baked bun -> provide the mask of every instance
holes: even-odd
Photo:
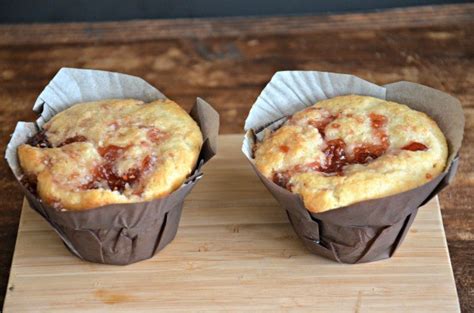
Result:
[[[384,197],[415,188],[426,183],[442,172],[446,165],[448,150],[445,137],[435,122],[425,114],[411,109],[405,105],[366,96],[348,95],[324,100],[293,115],[279,128],[266,136],[255,148],[255,159],[258,170],[265,176],[281,186],[301,196],[307,209],[313,212],[321,212],[346,206],[360,201]]]
[[[168,100],[159,100],[148,103],[131,99],[112,99],[107,100],[77,104],[54,116],[44,127],[43,131],[18,148],[18,157],[27,182],[43,201],[58,208],[69,210],[83,210],[115,203],[143,202],[168,195],[180,186],[195,167],[203,141],[200,129],[194,120],[175,102]]]

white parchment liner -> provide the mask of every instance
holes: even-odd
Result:
[[[94,262],[112,264],[128,264],[152,257],[157,252],[166,246],[176,235],[184,199],[202,176],[201,166],[216,154],[217,148],[217,140],[219,125],[219,114],[203,99],[198,98],[190,114],[200,127],[204,140],[196,168],[182,186],[166,197],[141,203],[121,204],[114,204],[84,211],[60,211],[46,204],[20,184],[32,208],[45,218],[61,238],[70,251],[82,259]],[[123,74],[103,71],[83,69],[62,68],[44,89],[35,102],[33,110],[41,115],[35,123],[22,122],[18,123],[6,150],[6,159],[19,183],[22,175],[17,156],[17,147],[38,132],[44,124],[56,114],[77,103],[107,99],[130,98],[137,99],[147,102],[167,98],[161,92],[140,78]]]
[[[407,82],[397,82],[383,86],[379,86],[352,75],[312,71],[285,71],[276,73],[253,105],[245,123],[245,134],[242,149],[260,179],[287,212],[291,224],[308,249],[312,252],[342,263],[358,263],[374,261],[391,257],[404,238],[417,213],[418,208],[429,200],[451,182],[458,165],[458,152],[461,146],[464,126],[464,117],[461,104],[456,98],[437,90],[418,84]],[[262,139],[263,129],[267,128],[273,130],[280,126],[289,116],[321,100],[348,94],[365,95],[402,103],[416,110],[424,112],[436,121],[446,137],[448,142],[449,154],[447,167],[443,173],[426,184],[417,188],[388,197],[360,202],[344,207],[320,213],[309,212],[304,206],[302,198],[277,185],[258,172],[252,153],[252,149],[255,142]]]

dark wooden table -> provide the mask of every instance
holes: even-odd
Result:
[[[61,66],[100,69],[127,73],[142,77],[188,109],[197,95],[205,98],[220,111],[222,122],[221,133],[241,133],[244,120],[252,103],[276,70],[315,70],[351,73],[379,84],[402,80],[417,82],[445,91],[459,98],[463,104],[466,117],[466,127],[460,167],[454,183],[440,194],[444,223],[458,291],[463,312],[474,312],[474,182],[474,98],[474,4],[398,9],[374,13],[299,17],[237,18],[194,20],[168,20],[92,23],[21,25],[0,25],[0,112],[1,146],[5,147],[16,122],[20,120],[32,121],[35,117],[31,110],[34,99]],[[22,195],[5,163],[0,164],[0,295],[5,293],[18,224]]]

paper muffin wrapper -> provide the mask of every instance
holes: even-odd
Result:
[[[19,122],[8,145],[5,156],[10,167],[21,186],[31,207],[41,215],[53,228],[70,251],[81,259],[98,263],[124,265],[150,258],[172,241],[176,235],[185,197],[202,177],[202,166],[216,154],[219,125],[219,114],[203,99],[198,98],[190,113],[191,117],[199,124],[204,140],[196,168],[180,187],[166,197],[139,203],[113,204],[83,211],[61,211],[45,203],[21,184],[22,171],[18,163],[17,148],[40,130],[43,125],[56,114],[77,103],[116,98],[132,98],[147,102],[166,98],[161,92],[140,78],[124,74],[93,70],[62,68],[45,88],[36,101],[33,110],[41,114],[35,123]]]
[[[352,75],[312,71],[285,71],[276,73],[260,95],[252,107],[245,123],[246,134],[243,143],[242,149],[259,178],[286,211],[290,222],[299,237],[311,252],[342,263],[361,263],[390,258],[401,244],[414,220],[419,207],[426,203],[451,182],[456,172],[459,160],[458,155],[462,140],[464,125],[464,117],[461,104],[457,99],[443,92],[418,84],[407,82],[397,82],[383,86],[379,86]],[[255,142],[262,139],[264,128],[274,130],[284,122],[287,117],[321,100],[348,94],[355,94],[371,96],[408,105],[411,108],[425,113],[435,120],[447,139],[449,154],[445,171],[427,183],[419,187],[390,196],[361,202],[320,213],[313,213],[306,209],[301,197],[279,186],[261,174],[256,167],[252,152]]]

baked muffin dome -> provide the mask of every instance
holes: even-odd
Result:
[[[131,99],[112,99],[107,100],[77,104],[56,115],[44,126],[43,131],[18,148],[18,157],[27,182],[43,201],[58,208],[69,210],[84,210],[110,204],[148,201],[168,195],[181,185],[195,167],[203,141],[200,129],[194,120],[177,104],[170,100],[159,100],[148,103]]]
[[[435,122],[425,114],[411,109],[405,105],[366,96],[348,95],[324,100],[293,115],[279,128],[265,137],[255,148],[255,159],[258,170],[265,176],[281,186],[293,192],[301,195],[307,209],[313,212],[322,212],[366,200],[388,196],[421,186],[442,172],[446,165],[448,150],[445,137]]]

